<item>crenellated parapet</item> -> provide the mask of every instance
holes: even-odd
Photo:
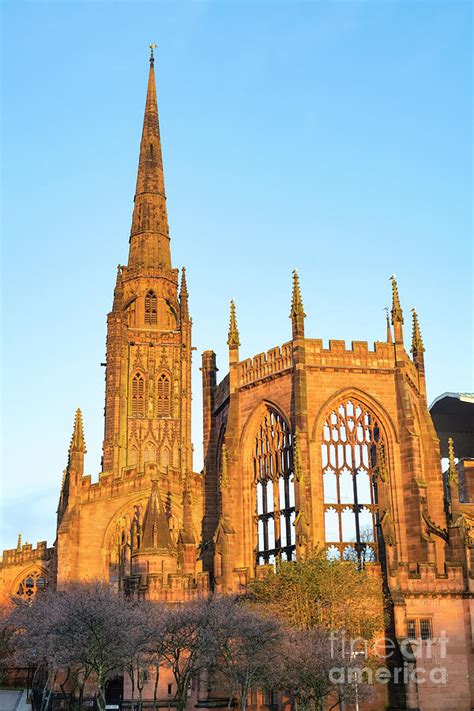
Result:
[[[248,385],[256,381],[264,379],[291,369],[293,364],[292,357],[292,345],[290,341],[281,346],[276,346],[265,353],[261,353],[251,358],[244,360],[239,363],[239,385],[242,386]]]
[[[13,565],[22,565],[39,560],[44,561],[52,560],[54,548],[52,547],[48,547],[46,541],[41,541],[36,543],[35,547],[29,543],[25,543],[19,547],[12,549],[8,549],[3,551],[2,557],[0,565],[4,566]]]

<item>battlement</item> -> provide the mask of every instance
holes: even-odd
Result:
[[[238,364],[239,382],[240,385],[246,385],[252,382],[263,379],[291,368],[293,364],[292,357],[292,342],[287,342],[281,346],[277,346],[264,353],[257,354],[252,358],[242,361]]]
[[[349,349],[344,340],[329,340],[328,348],[324,347],[322,339],[305,339],[307,362],[308,366],[327,367],[336,367],[371,369],[391,369],[395,367],[395,353],[393,345],[387,342],[375,342],[373,349],[369,349],[368,341],[352,341]]]
[[[398,575],[400,587],[404,594],[457,594],[465,592],[465,583],[462,566],[454,563],[446,563],[445,569],[445,573],[441,574],[438,573],[434,564],[426,563],[419,563],[415,569],[411,569],[409,565],[401,563],[398,569]]]
[[[123,468],[121,478],[114,478],[111,472],[101,472],[99,476],[99,481],[93,483],[90,475],[84,475],[81,480],[79,489],[81,498],[85,501],[95,501],[104,498],[108,498],[141,491],[150,487],[150,477],[157,474],[157,464],[153,462],[148,462],[145,466],[145,471],[138,471],[137,466],[131,466]],[[180,471],[170,468],[170,472],[171,477],[180,477]]]
[[[53,555],[53,547],[48,548],[46,541],[41,541],[36,543],[36,547],[29,543],[25,543],[19,547],[12,549],[4,550],[2,556],[1,563],[3,566],[21,564],[37,560],[49,561]]]

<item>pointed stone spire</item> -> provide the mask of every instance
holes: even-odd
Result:
[[[293,271],[293,278],[292,297],[290,317],[292,321],[292,329],[293,339],[300,337],[304,337],[304,319],[306,315],[304,311],[300,287],[298,273],[295,268]]]
[[[141,544],[141,549],[152,549],[169,552],[173,551],[175,547],[172,540],[168,524],[168,520],[164,510],[159,492],[157,479],[153,479],[150,496],[148,502],[143,521],[143,530]]]
[[[447,476],[448,483],[457,485],[459,483],[458,474],[457,468],[455,462],[455,458],[453,438],[449,436],[448,441],[448,450],[449,466]]]
[[[128,264],[129,268],[150,267],[155,268],[161,266],[171,269],[171,262],[163,167],[155,79],[153,46],[151,46],[150,66],[142,135],[133,215],[130,240],[130,248]]]
[[[17,547],[17,551],[20,552],[22,548],[22,534],[20,533],[18,534]]]
[[[181,321],[185,321],[189,320],[189,316],[188,293],[186,277],[186,268],[182,266],[181,281],[179,297],[180,305]]]
[[[392,333],[390,323],[389,310],[389,306],[385,307],[386,315],[386,328],[387,334],[386,338],[387,342],[391,344],[393,341],[392,337]]]
[[[123,303],[123,291],[122,272],[122,268],[120,264],[117,267],[117,271],[116,282],[114,290],[114,297],[112,311],[121,311]]]
[[[228,337],[227,344],[230,348],[235,347],[239,348],[240,344],[239,333],[237,325],[235,304],[233,300],[231,300],[230,305],[230,316]]]
[[[422,339],[417,313],[415,307],[412,310],[412,343],[411,352],[413,355],[414,361],[416,361],[423,357],[423,354],[425,350]]]
[[[392,285],[392,308],[391,312],[392,324],[399,323],[404,324],[403,313],[401,308],[399,296],[398,292],[398,288],[395,273],[390,278]]]
[[[394,273],[390,278],[392,285],[392,298],[391,321],[394,328],[394,337],[395,343],[403,343],[403,314],[400,303],[396,278]]]
[[[86,448],[83,430],[82,413],[79,407],[76,411],[75,416],[74,427],[69,450],[69,453],[72,454],[73,452],[85,454],[87,450]]]

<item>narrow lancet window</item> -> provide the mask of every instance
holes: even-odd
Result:
[[[153,290],[149,290],[146,295],[145,300],[145,325],[157,325],[157,298],[155,293]]]
[[[171,413],[171,386],[169,377],[164,373],[158,378],[158,395],[157,399],[158,417],[169,417]]]
[[[145,384],[143,376],[141,373],[137,372],[132,380],[131,405],[132,417],[143,417],[145,413]]]

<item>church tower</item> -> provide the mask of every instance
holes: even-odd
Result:
[[[160,471],[176,478],[182,484],[192,468],[190,415],[191,395],[191,323],[188,310],[188,295],[184,268],[178,290],[178,270],[172,267],[155,80],[153,49],[152,49],[132,221],[128,262],[127,266],[119,266],[112,310],[108,316],[105,421],[105,433],[103,447],[103,471],[118,479],[130,468],[143,471],[148,462],[155,462]]]

